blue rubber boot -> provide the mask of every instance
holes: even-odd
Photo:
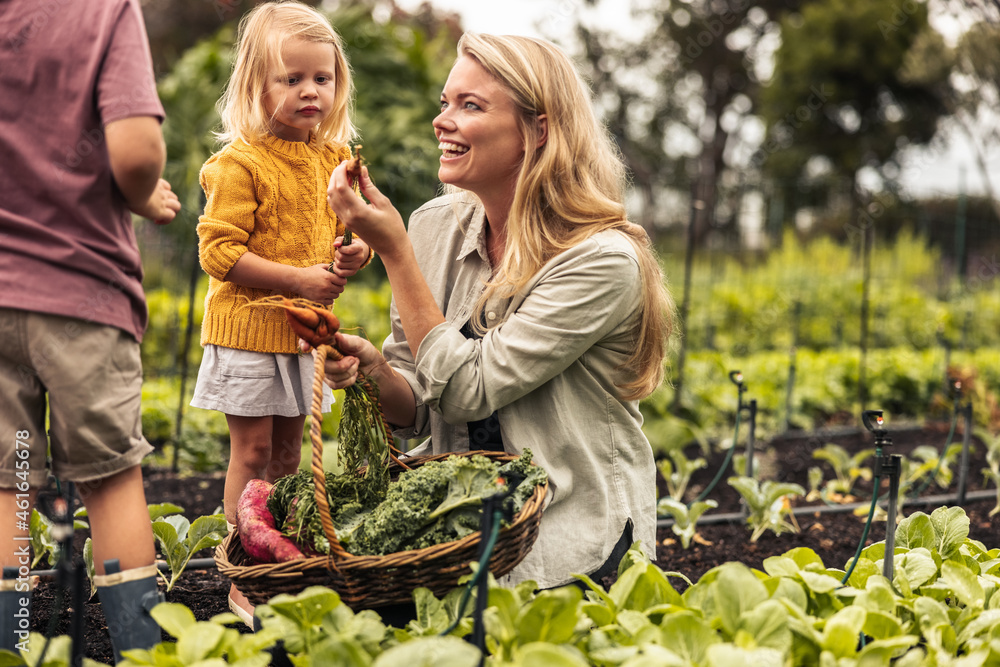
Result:
[[[21,648],[26,648],[30,629],[30,613],[31,589],[27,577],[18,578],[18,567],[4,567],[2,573],[3,577],[0,581],[0,649],[6,649],[18,655]]]
[[[105,560],[105,575],[97,575],[94,580],[108,627],[113,647],[116,664],[122,660],[122,652],[132,649],[148,649],[161,642],[161,629],[148,612],[165,598],[158,590],[156,565],[152,565],[120,571],[119,560]]]

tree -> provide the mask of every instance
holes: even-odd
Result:
[[[761,96],[761,110],[768,124],[768,138],[758,155],[767,170],[777,178],[794,183],[804,181],[807,167],[821,161],[827,171],[847,178],[851,185],[850,219],[845,229],[850,240],[860,241],[863,276],[860,315],[861,354],[858,383],[860,407],[864,410],[867,396],[866,369],[869,310],[870,247],[880,203],[869,209],[867,197],[859,188],[859,175],[866,166],[881,174],[886,182],[894,179],[888,169],[901,147],[929,142],[945,109],[935,88],[945,85],[946,71],[925,67],[917,77],[908,57],[916,45],[933,43],[925,5],[914,0],[889,5],[862,0],[831,0],[805,5],[800,13],[787,15],[782,21],[781,44],[776,53],[774,74]]]
[[[641,203],[638,222],[654,234],[671,200],[690,198],[702,203],[695,208],[694,233],[696,245],[702,245],[714,225],[734,230],[741,192],[745,183],[745,161],[750,152],[744,132],[756,109],[759,69],[777,32],[777,18],[800,4],[799,0],[684,0],[680,2],[658,0],[638,13],[637,24],[652,26],[639,40],[626,40],[610,31],[579,25],[577,32],[600,108],[633,174],[633,184]]]
[[[638,42],[626,41],[608,30],[593,30],[580,23],[577,29],[597,101],[631,171],[635,190],[642,204],[637,221],[654,236],[672,200],[690,201],[683,292],[678,316],[683,325],[690,309],[691,271],[695,249],[703,245],[714,227],[725,227],[736,237],[738,213],[748,174],[739,168],[741,153],[747,153],[742,128],[755,110],[758,87],[757,66],[777,28],[776,17],[799,4],[799,0],[686,0],[657,0],[638,17],[641,24],[653,26]],[[680,412],[686,351],[683,337],[673,375],[675,389],[673,411]]]
[[[974,157],[996,217],[1000,220],[1000,201],[996,196],[987,165],[986,149],[1000,147],[1000,125],[997,121],[997,110],[1000,106],[1000,4],[989,5],[966,0],[950,10],[957,18],[966,17],[972,19],[972,24],[961,37],[953,53],[949,53],[953,60],[952,76],[955,85],[944,87],[940,90],[944,103],[961,130],[967,135],[974,150]]]
[[[898,4],[872,3],[867,0],[833,0],[807,3],[800,13],[789,14],[781,21],[781,44],[776,53],[773,76],[761,93],[761,112],[767,124],[767,138],[755,157],[772,177],[791,184],[807,181],[807,169],[846,177],[852,185],[854,217],[859,217],[858,174],[869,167],[891,184],[899,165],[894,161],[902,147],[927,143],[936,132],[938,121],[946,111],[937,88],[947,85],[947,67],[925,67],[917,75],[912,66],[914,48],[930,46],[940,41],[928,24],[926,5],[913,0]],[[853,219],[847,231],[861,232],[860,224],[870,225],[870,220],[860,215],[860,221]]]

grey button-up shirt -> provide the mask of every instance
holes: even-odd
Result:
[[[550,495],[534,548],[504,581],[510,584],[532,578],[542,589],[570,582],[574,573],[592,573],[607,559],[630,517],[634,523],[633,535],[651,558],[655,558],[655,466],[651,448],[641,429],[642,419],[637,402],[618,399],[614,382],[623,378],[616,370],[634,349],[641,308],[641,280],[635,250],[627,237],[616,232],[603,232],[551,259],[514,298],[489,303],[484,313],[490,329],[482,339],[466,339],[460,330],[468,320],[490,274],[485,241],[485,211],[461,194],[436,198],[413,213],[408,229],[422,273],[448,322],[433,328],[422,342],[415,361],[407,344],[395,303],[391,306],[392,332],[383,345],[383,356],[411,385],[418,404],[414,428],[394,431],[405,439],[431,436],[412,453],[423,454],[470,450],[467,423],[497,412],[506,451],[517,454],[527,447],[550,477]]]

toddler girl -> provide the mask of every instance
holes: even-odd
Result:
[[[231,449],[224,494],[224,510],[228,523],[235,524],[238,497],[251,478],[273,480],[298,471],[305,418],[312,402],[313,358],[297,354],[297,340],[280,309],[254,305],[256,299],[277,294],[331,304],[343,290],[347,279],[370,259],[368,246],[359,238],[342,247],[344,228],[326,203],[326,188],[332,169],[351,155],[347,145],[355,131],[349,114],[352,81],[340,39],[326,18],[312,8],[296,2],[260,4],[241,21],[232,76],[219,104],[225,147],[206,162],[199,177],[208,201],[198,226],[200,263],[210,277],[201,340],[205,351],[191,405],[225,412],[230,433]],[[230,609],[252,626],[252,605],[233,587],[230,593]],[[327,412],[332,398],[327,388],[323,408]]]

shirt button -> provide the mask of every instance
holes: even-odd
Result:
[[[489,320],[492,320],[496,319],[496,313],[493,311],[489,311],[486,315]]]

